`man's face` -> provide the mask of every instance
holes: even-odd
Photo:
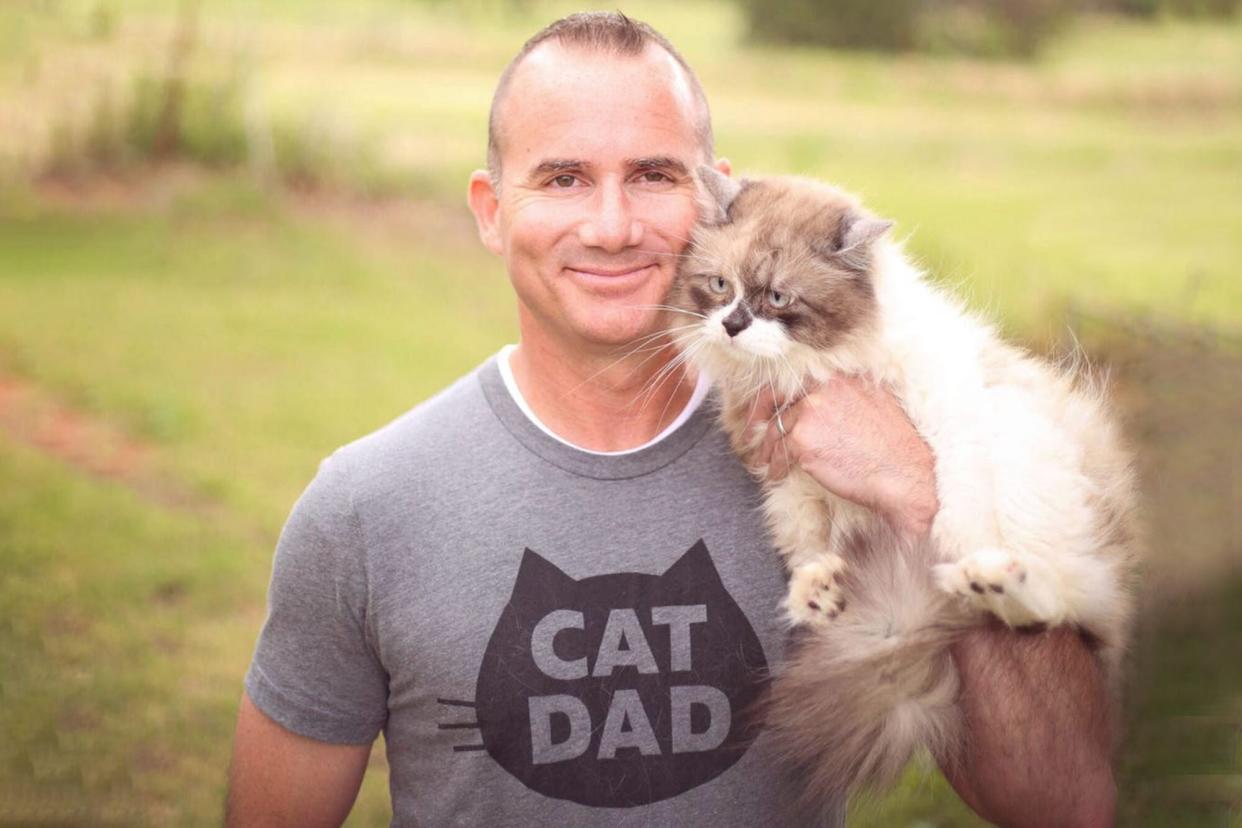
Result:
[[[663,303],[697,212],[694,182],[690,172],[704,158],[695,129],[695,108],[689,86],[679,66],[661,49],[649,48],[640,56],[622,57],[570,49],[549,41],[531,52],[517,69],[499,114],[502,182],[490,229],[480,217],[483,240],[504,258],[519,302],[524,340],[536,336],[550,337],[563,346],[620,345],[655,329],[660,313],[651,306]],[[491,198],[491,186],[475,177],[470,200],[479,215],[477,188]]]

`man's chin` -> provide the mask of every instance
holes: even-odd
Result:
[[[663,314],[657,308],[625,308],[602,314],[589,321],[583,328],[589,339],[600,344],[618,347],[629,345],[640,347],[653,335],[665,329],[666,321]]]

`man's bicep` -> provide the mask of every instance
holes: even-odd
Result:
[[[229,774],[229,787],[225,820],[227,828],[258,826],[339,826],[347,816],[357,795],[371,750],[371,744],[334,744],[306,738],[283,727],[256,707],[248,695],[242,694]]]

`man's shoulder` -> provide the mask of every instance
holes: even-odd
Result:
[[[489,366],[486,362],[433,396],[415,406],[379,428],[340,447],[331,456],[347,466],[356,497],[381,494],[396,485],[407,485],[451,472],[453,458],[459,458],[474,436],[495,428],[493,415],[479,381],[479,374]]]

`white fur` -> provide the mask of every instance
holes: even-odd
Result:
[[[719,321],[731,308],[709,315],[697,337],[703,346],[688,348],[695,363],[721,386],[727,425],[738,448],[754,444],[757,436],[738,433],[756,394],[765,388],[792,397],[835,374],[863,375],[890,389],[935,454],[939,509],[930,533],[942,563],[936,567],[936,584],[975,609],[993,613],[1011,625],[1075,623],[1088,629],[1111,651],[1110,663],[1123,643],[1131,606],[1125,585],[1130,561],[1128,539],[1109,545],[1101,503],[1127,520],[1133,504],[1133,477],[1102,400],[1077,387],[1072,379],[1001,343],[990,326],[970,315],[947,294],[929,285],[894,242],[875,242],[873,276],[879,313],[877,323],[830,349],[818,350],[789,339],[779,322],[757,319],[736,337],[726,336]],[[865,509],[828,493],[796,468],[786,479],[768,488],[765,507],[775,543],[793,573],[788,609],[791,622],[822,624],[838,597],[823,575],[841,570],[841,537],[870,518]]]

